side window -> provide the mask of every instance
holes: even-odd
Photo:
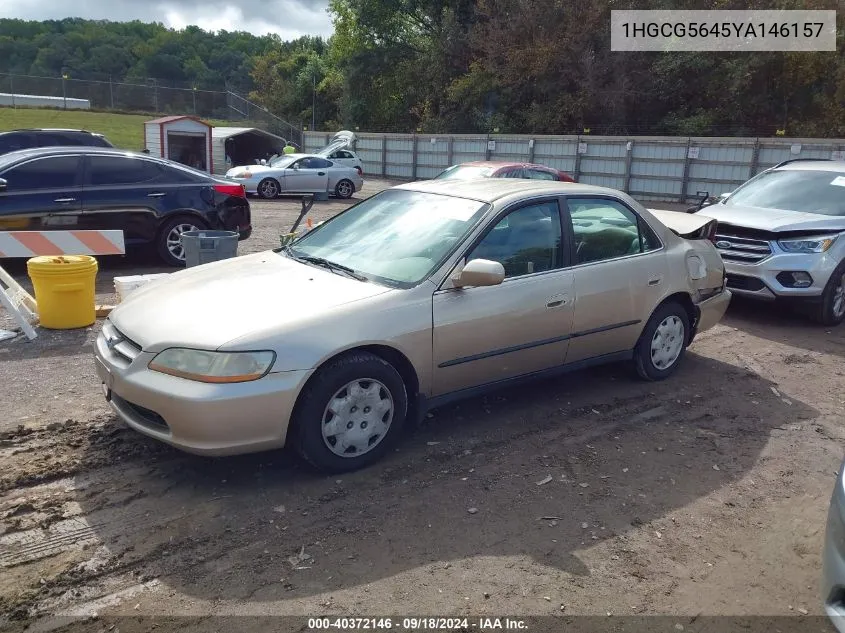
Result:
[[[576,263],[586,263],[613,259],[652,250],[659,246],[655,235],[649,230],[649,238],[647,246],[640,238],[640,219],[635,213],[621,203],[608,199],[568,199],[576,251]],[[642,225],[647,228],[643,221]]]
[[[92,186],[105,185],[123,185],[143,183],[155,179],[160,173],[158,165],[150,161],[140,159],[109,156],[91,156],[89,166],[89,176],[87,180]]]
[[[515,178],[517,179],[524,178],[524,170],[521,168],[512,168],[502,173],[500,177],[505,178]]]
[[[8,182],[7,191],[48,190],[65,189],[75,185],[79,161],[79,157],[73,156],[58,156],[36,159],[12,168],[3,173],[2,177]]]
[[[310,158],[310,167],[317,169],[324,169],[332,166],[332,163],[330,161],[320,158]]]
[[[26,149],[33,146],[28,134],[20,133],[9,133],[7,134],[0,135],[0,154],[6,153],[22,149]]]
[[[553,181],[557,179],[552,173],[536,169],[528,169],[527,171],[528,177],[532,179]]]
[[[468,260],[479,258],[500,262],[505,268],[506,277],[514,277],[559,268],[562,264],[560,217],[557,201],[551,201],[523,207],[512,212],[500,220],[497,224],[468,255]]]
[[[354,157],[351,153],[347,151],[341,150],[336,153],[335,158],[346,159],[353,159]]]

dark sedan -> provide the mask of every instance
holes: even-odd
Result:
[[[567,182],[575,182],[575,180],[565,172],[543,165],[530,163],[493,161],[474,161],[451,166],[439,174],[435,179],[458,179],[463,180],[481,178],[512,178],[545,180]]]
[[[183,265],[185,258],[180,239],[182,232],[200,229],[217,229],[237,231],[243,240],[252,232],[250,208],[242,185],[164,159],[116,149],[85,147],[51,147],[16,151],[0,156],[0,230],[123,230],[126,245],[153,245],[164,263],[176,266]]]

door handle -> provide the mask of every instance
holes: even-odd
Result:
[[[147,195],[147,197],[154,198],[158,198],[163,197],[167,195],[166,192],[157,192],[155,193],[151,193]]]
[[[327,174],[325,173],[327,172],[318,172],[318,175],[322,176]]]
[[[567,295],[563,294],[554,296],[547,299],[547,308],[554,308],[559,307],[566,304],[568,299]]]
[[[649,280],[648,283],[649,286],[656,286],[660,284],[662,280],[662,277],[656,277]]]
[[[76,199],[72,197],[67,197],[69,198],[59,198],[54,200],[55,203],[70,203],[75,201]]]

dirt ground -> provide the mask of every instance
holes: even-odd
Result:
[[[42,331],[34,343],[19,337],[0,345],[0,626],[66,627],[96,631],[128,630],[145,616],[203,616],[192,630],[221,630],[210,616],[321,615],[594,615],[672,615],[673,631],[701,616],[791,616],[790,622],[811,621],[824,630],[819,594],[820,554],[826,511],[845,440],[845,326],[830,331],[769,307],[735,301],[723,323],[695,340],[679,373],[655,385],[635,381],[625,365],[598,368],[468,401],[433,412],[386,460],[364,471],[335,478],[316,474],[286,452],[213,459],[185,455],[123,427],[105,405],[90,355],[97,327],[69,332]],[[255,236],[240,245],[241,254],[271,248],[295,218],[298,201],[254,202]],[[112,277],[161,270],[137,256],[102,264],[97,295],[103,303],[113,300]],[[346,207],[344,202],[316,203],[309,217],[322,219]],[[185,621],[157,620],[142,630],[186,630]],[[95,616],[97,620],[65,622],[40,616]],[[370,181],[361,197],[385,185]],[[125,616],[117,627],[103,618]],[[11,269],[24,280],[23,266]]]

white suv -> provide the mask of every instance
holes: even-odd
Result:
[[[359,175],[363,177],[363,162],[355,152],[354,149],[357,139],[356,135],[352,132],[343,130],[335,134],[327,146],[317,151],[316,154],[326,158],[337,164],[356,169]]]
[[[845,320],[845,162],[807,159],[798,159],[782,163],[757,175],[731,193],[721,196],[717,203],[701,208],[700,213],[718,221],[715,243],[725,263],[728,287],[735,295],[764,300],[787,300],[799,302],[817,322],[834,326]]]

